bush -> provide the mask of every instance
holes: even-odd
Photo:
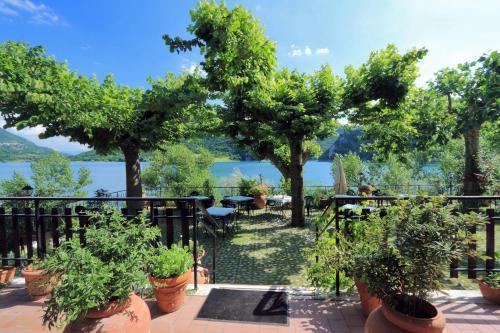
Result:
[[[367,252],[363,265],[356,265],[360,269],[357,273],[367,285],[368,291],[379,297],[383,302],[399,311],[412,316],[419,316],[421,301],[427,299],[430,293],[440,289],[440,277],[453,259],[458,259],[464,255],[467,244],[473,240],[473,235],[469,233],[468,228],[472,225],[485,224],[485,219],[476,213],[452,215],[452,207],[446,204],[443,197],[435,197],[426,202],[422,202],[418,200],[402,200],[388,210],[388,215],[383,218],[390,227],[386,240]]]
[[[146,284],[145,266],[146,258],[152,243],[160,234],[159,229],[151,226],[145,215],[141,215],[135,219],[129,220],[113,209],[105,206],[101,213],[93,213],[89,220],[90,225],[85,229],[86,243],[85,248],[81,245],[77,237],[62,243],[60,247],[56,249],[50,259],[44,261],[41,267],[49,273],[62,272],[60,284],[56,286],[49,301],[45,303],[43,322],[50,328],[55,325],[60,328],[67,324],[84,317],[88,310],[94,308],[100,308],[115,300],[122,304],[126,301],[133,290]]]
[[[180,247],[174,244],[170,249],[163,246],[152,250],[148,260],[148,271],[152,277],[162,279],[179,277],[190,270],[194,263],[192,252],[187,248]]]

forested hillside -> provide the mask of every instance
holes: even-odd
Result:
[[[13,161],[31,161],[41,157],[50,154],[53,150],[48,148],[39,146],[28,140],[16,135],[9,132],[4,129],[0,128],[0,162]]]

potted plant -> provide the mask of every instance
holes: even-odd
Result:
[[[367,316],[376,308],[382,304],[379,298],[369,293],[366,289],[366,283],[362,280],[361,273],[364,266],[367,254],[374,248],[378,247],[380,243],[385,237],[386,226],[383,225],[383,221],[377,213],[370,215],[368,220],[355,225],[348,221],[343,220],[339,233],[332,229],[319,238],[314,249],[309,254],[311,264],[308,270],[308,277],[313,283],[317,287],[329,289],[333,288],[335,281],[335,272],[339,270],[342,285],[352,285],[352,277],[359,295],[364,315]],[[320,231],[325,226],[319,225]]]
[[[0,274],[0,284],[6,284],[12,281],[14,278],[16,270],[16,267],[14,266],[3,266],[1,271]]]
[[[48,272],[61,271],[60,283],[52,290],[52,297],[45,304],[43,322],[50,328],[54,326],[61,328],[66,325],[65,332],[91,331],[98,326],[101,331],[107,331],[114,327],[121,327],[123,332],[149,332],[151,317],[147,304],[134,292],[139,288],[144,287],[147,283],[144,264],[151,244],[160,236],[160,230],[156,227],[152,227],[145,214],[129,220],[111,207],[104,206],[101,212],[91,213],[89,224],[85,229],[86,245],[81,246],[78,236],[66,241],[55,250],[51,260],[45,265]]]
[[[194,264],[192,253],[186,248],[179,247],[174,244],[170,249],[163,247],[159,247],[153,250],[148,259],[148,264],[149,280],[151,284],[160,310],[166,313],[170,313],[179,309],[184,302],[185,291],[190,276],[192,272],[193,262]]]
[[[47,265],[50,265],[50,255],[44,261],[36,259],[21,270],[21,273],[25,279],[25,284],[29,294],[32,300],[38,300],[44,298],[51,293],[53,289],[57,284],[59,279],[59,275],[55,272],[51,273],[46,270]]]
[[[257,181],[254,179],[249,179],[241,178],[238,184],[239,191],[240,195],[246,196],[251,195],[250,193],[252,188],[256,185],[257,185]]]
[[[478,278],[477,280],[482,296],[486,299],[496,304],[500,304],[500,273],[496,272],[487,274],[484,278]]]
[[[388,215],[383,218],[394,223],[389,237],[378,248],[373,248],[367,256],[364,265],[360,271],[361,277],[367,284],[368,292],[376,294],[384,304],[371,313],[365,324],[365,332],[421,332],[438,333],[445,329],[446,322],[443,313],[428,301],[429,295],[440,288],[439,280],[442,273],[453,259],[457,259],[465,253],[465,245],[473,239],[468,230],[470,225],[484,223],[485,219],[474,213],[453,215],[451,207],[445,204],[444,198],[436,197],[426,202],[418,200],[402,200],[388,210]]]
[[[266,196],[269,192],[269,187],[265,184],[255,184],[250,188],[249,193],[249,194],[255,198],[254,201],[255,205],[258,209],[262,209],[265,207],[266,203]]]

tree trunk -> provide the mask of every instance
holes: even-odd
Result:
[[[128,145],[121,147],[121,149],[124,155],[126,167],[126,197],[142,197],[142,192],[141,171],[140,164],[139,149]],[[144,207],[144,201],[127,201],[127,208],[131,213],[135,213],[135,211]]]
[[[481,183],[483,180],[483,176],[480,167],[480,145],[479,141],[480,133],[480,125],[476,125],[464,133],[465,149],[465,162],[463,186],[463,194],[467,196],[475,196],[483,194],[483,187]]]
[[[303,155],[302,142],[295,139],[290,139],[291,164],[290,169],[292,201],[292,218],[291,225],[294,226],[301,227],[305,226],[304,192],[303,177]]]

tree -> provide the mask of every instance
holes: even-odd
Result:
[[[335,176],[338,167],[339,161],[341,161],[344,169],[347,185],[351,187],[363,185],[363,183],[367,181],[368,177],[368,169],[359,156],[359,155],[353,152],[350,152],[346,154],[336,154],[333,160],[332,165],[332,175]]]
[[[146,189],[153,192],[159,190],[165,191],[169,195],[180,196],[189,194],[195,188],[203,188],[206,182],[210,184],[214,183],[213,177],[208,169],[213,163],[213,158],[209,152],[202,148],[196,155],[184,145],[178,144],[176,145],[169,145],[165,147],[160,151],[154,152],[149,166],[144,171],[143,176]]]
[[[204,58],[200,65],[206,73],[205,85],[222,101],[218,112],[224,126],[221,130],[240,144],[250,147],[258,158],[270,160],[291,183],[292,203],[292,225],[303,226],[305,222],[302,167],[309,157],[320,153],[314,140],[324,138],[333,133],[336,118],[340,117],[353,106],[380,99],[387,100],[387,106],[397,105],[404,96],[413,80],[414,64],[426,51],[413,50],[401,57],[393,45],[384,52],[383,63],[376,68],[364,67],[359,71],[348,67],[347,95],[345,89],[345,81],[333,74],[328,65],[310,75],[284,69],[276,70],[275,44],[266,37],[260,24],[242,5],[229,10],[225,4],[218,4],[213,1],[201,1],[191,13],[192,22],[187,30],[195,36],[192,40],[185,40],[164,35],[164,39],[172,52],[188,51],[198,46]],[[361,94],[354,93],[357,88],[362,88]],[[374,76],[364,76],[366,70]]]
[[[31,47],[23,43],[7,42],[0,45],[0,112],[5,118],[7,127],[16,126],[18,129],[40,125],[46,130],[39,137],[45,138],[57,135],[67,136],[73,140],[92,147],[99,153],[104,154],[117,149],[121,150],[126,161],[127,197],[142,197],[142,189],[139,150],[149,151],[156,149],[166,142],[176,141],[190,135],[210,123],[211,108],[205,104],[207,97],[207,91],[200,83],[201,74],[197,72],[193,74],[183,74],[177,77],[170,73],[156,80],[149,78],[150,89],[144,90],[117,85],[110,74],[100,83],[95,77],[87,78],[69,70],[67,64],[58,62],[55,58],[47,55],[41,46]],[[139,208],[132,203],[128,203],[129,208]]]
[[[454,125],[452,136],[463,136],[465,146],[465,161],[463,179],[463,195],[481,195],[485,188],[485,178],[480,163],[480,133],[482,125],[488,121],[497,122],[500,117],[500,54],[497,50],[487,54],[482,56],[476,61],[463,64],[454,69],[446,68],[438,72],[431,86],[436,91],[446,96],[448,104],[446,116]]]
[[[79,168],[77,178],[73,173],[70,161],[62,155],[54,152],[36,161],[31,164],[32,176],[34,187],[34,195],[41,197],[62,197],[67,196],[82,197],[87,195],[87,191],[83,189],[92,182],[89,169],[85,168]]]

